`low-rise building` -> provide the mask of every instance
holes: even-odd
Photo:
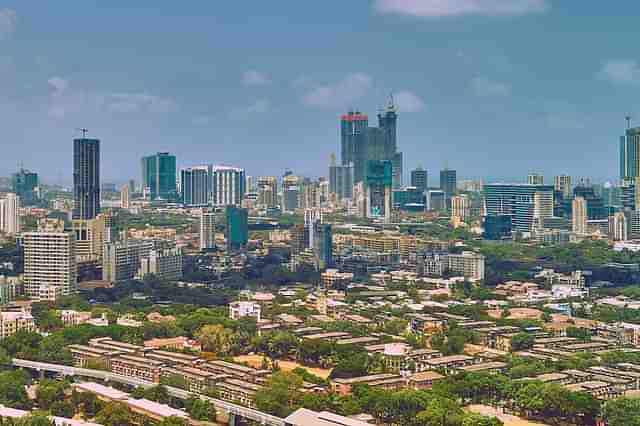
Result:
[[[257,322],[261,320],[261,305],[255,302],[247,301],[234,301],[229,306],[230,319],[237,320],[244,317],[248,317],[255,318]]]
[[[5,338],[13,335],[19,331],[25,331],[32,332],[36,331],[34,319],[30,312],[23,310],[15,312],[0,312],[0,338]]]
[[[161,371],[163,364],[163,362],[143,357],[130,355],[121,355],[111,360],[111,372],[124,376],[131,377],[155,383],[160,383]]]

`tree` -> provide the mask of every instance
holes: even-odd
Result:
[[[527,333],[518,333],[512,337],[511,342],[511,349],[514,351],[520,351],[524,350],[529,349],[534,346],[533,345],[535,341],[535,337]]]
[[[219,356],[224,356],[228,354],[231,346],[232,336],[232,331],[219,324],[213,325],[205,325],[196,333],[196,337],[201,344],[204,350],[215,353]]]
[[[503,422],[495,417],[489,417],[485,416],[475,413],[470,413],[465,415],[462,421],[461,426],[503,426],[504,424]]]
[[[159,422],[156,423],[156,426],[189,426],[189,423],[187,419],[181,417],[175,416],[171,416],[165,418]]]
[[[64,393],[65,389],[68,385],[68,383],[52,380],[43,379],[38,385],[36,392],[36,400],[40,409],[49,410],[55,402],[64,400]]]
[[[295,374],[288,372],[275,372],[267,381],[264,387],[259,390],[256,394],[256,407],[260,410],[279,417],[287,417],[294,409],[300,388],[302,387],[303,381],[300,377]]]
[[[96,422],[105,426],[130,426],[131,422],[131,414],[128,407],[124,404],[120,402],[111,402],[104,405],[100,411],[96,414]]]
[[[75,412],[74,406],[70,403],[63,400],[59,400],[52,403],[50,407],[51,414],[58,417],[71,418],[74,416]]]
[[[635,398],[623,397],[608,401],[604,406],[603,415],[609,426],[617,426],[640,425],[640,398]]]
[[[28,409],[30,406],[29,399],[25,387],[28,382],[28,377],[26,372],[19,370],[13,370],[0,373],[0,404],[15,408]]]
[[[585,328],[575,327],[569,327],[566,329],[566,333],[567,337],[571,337],[576,338],[583,341],[587,341],[591,339],[591,331]]]
[[[331,378],[349,378],[363,376],[368,373],[368,356],[366,352],[361,352],[359,353],[354,353],[350,356],[342,357],[331,372]]]
[[[201,421],[215,421],[216,417],[216,413],[215,406],[208,401],[201,399],[197,397],[190,397],[186,402],[186,408],[191,418]]]

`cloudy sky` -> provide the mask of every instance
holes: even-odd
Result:
[[[51,182],[70,182],[72,140],[81,126],[103,141],[103,180],[119,182],[131,177],[139,178],[139,156],[157,151],[176,152],[180,166],[217,162],[245,167],[250,175],[282,174],[285,167],[307,176],[325,175],[330,153],[339,151],[339,114],[351,107],[373,116],[392,91],[399,106],[399,146],[405,153],[406,170],[420,164],[435,174],[444,165],[458,169],[461,176],[494,179],[523,178],[528,171],[612,179],[617,175],[617,146],[627,112],[640,119],[640,52],[637,47],[640,1],[626,0],[612,2],[575,0],[328,0],[234,1],[12,0],[0,2],[0,176],[12,173],[20,161]]]

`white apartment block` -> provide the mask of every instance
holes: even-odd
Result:
[[[75,293],[77,281],[77,269],[75,247],[75,239],[72,232],[29,232],[23,234],[24,264],[24,273],[23,278],[25,294],[32,298],[40,300],[54,300],[61,296]]]
[[[181,248],[173,247],[175,248],[160,250],[152,250],[147,257],[142,257],[140,261],[140,267],[138,271],[137,277],[141,279],[150,274],[154,275],[160,279],[172,281],[176,281],[182,278],[183,268],[183,258]]]
[[[147,240],[127,240],[119,242],[105,244],[103,255],[103,280],[113,282],[119,282],[133,279],[140,268],[142,258],[148,257],[151,252],[154,248],[154,242]]]
[[[19,213],[20,207],[20,197],[13,193],[7,193],[4,198],[0,199],[0,233],[14,236],[20,232],[20,217]]]
[[[237,320],[244,317],[252,317],[256,319],[256,321],[260,321],[261,317],[261,307],[258,303],[247,301],[237,301],[231,303],[229,307],[230,309],[230,319]]]
[[[461,254],[447,254],[448,270],[454,273],[463,275],[467,279],[474,281],[483,280],[485,275],[485,257],[481,254],[476,253],[474,252],[466,251]]]

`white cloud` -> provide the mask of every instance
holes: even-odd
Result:
[[[239,106],[232,109],[229,113],[230,118],[237,120],[244,120],[252,118],[254,116],[263,114],[269,112],[271,109],[271,102],[267,99],[258,99],[253,102],[247,105]]]
[[[508,96],[511,92],[511,87],[507,84],[495,81],[490,80],[484,77],[474,77],[471,82],[471,88],[474,94],[478,96],[487,97]]]
[[[393,94],[395,104],[397,105],[400,112],[417,112],[422,111],[425,107],[425,103],[423,99],[414,93],[405,89]]]
[[[108,92],[72,88],[68,80],[60,77],[52,77],[48,81],[51,91],[49,95],[48,113],[51,118],[58,120],[64,119],[66,116],[88,112],[119,114],[154,114],[165,113],[175,109],[176,105],[174,101],[168,98],[144,93]]]
[[[259,71],[254,70],[250,70],[244,72],[242,76],[242,83],[246,86],[260,86],[268,84],[271,80],[267,74]]]
[[[628,60],[613,60],[605,63],[600,72],[600,76],[612,82],[621,83],[640,83],[640,67],[636,61]]]
[[[375,8],[379,13],[384,13],[422,17],[437,17],[471,15],[494,16],[515,16],[545,12],[550,6],[550,2],[546,0],[375,0]]]
[[[14,10],[7,8],[2,8],[0,11],[0,40],[6,37],[14,32],[16,27],[16,13]]]
[[[349,73],[342,80],[335,82],[313,87],[304,94],[302,98],[302,103],[308,107],[331,108],[342,108],[363,97],[371,88],[373,84],[372,78],[368,75],[364,73]]]

